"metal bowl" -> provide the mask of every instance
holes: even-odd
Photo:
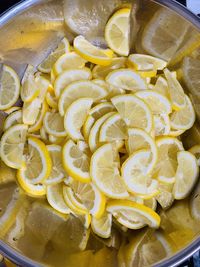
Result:
[[[183,6],[172,0],[140,0],[136,1],[116,0],[103,0],[98,2],[94,0],[85,1],[77,0],[72,1],[68,0],[63,1],[59,0],[24,0],[9,10],[0,17],[0,58],[2,62],[8,64],[15,68],[21,78],[28,63],[37,66],[57,45],[65,34],[71,41],[76,34],[82,34],[94,42],[100,45],[104,45],[103,30],[105,24],[111,13],[121,5],[133,4],[132,15],[132,21],[139,35],[138,26],[142,19],[146,24],[150,18],[142,17],[142,14],[153,14],[156,10],[162,6],[182,17],[184,22],[186,20],[197,33],[200,31],[200,19]],[[10,259],[19,266],[33,267],[34,266],[47,266],[43,262],[39,260],[34,256],[27,257],[27,254],[19,251],[3,239],[0,242],[0,252],[6,257]],[[153,266],[177,266],[200,249],[200,238],[197,233],[196,240],[189,240],[189,244],[178,252],[170,257],[163,260]],[[76,23],[66,26],[64,22],[64,14],[73,18],[77,16],[76,12],[80,12],[81,7],[81,16],[76,18],[79,22],[79,28]],[[134,43],[138,35],[136,35],[130,40]],[[86,22],[90,27],[85,27]],[[98,12],[95,11],[97,5]],[[200,235],[200,228],[198,232]],[[48,265],[52,262],[48,262]]]

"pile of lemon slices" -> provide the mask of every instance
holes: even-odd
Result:
[[[0,108],[5,113],[6,117],[3,127],[0,150],[1,159],[8,167],[17,169],[16,181],[27,194],[33,197],[46,197],[49,204],[57,211],[63,214],[72,214],[81,218],[86,228],[91,227],[94,233],[104,238],[109,238],[113,220],[123,227],[131,229],[139,229],[147,225],[153,228],[158,228],[160,224],[160,217],[156,211],[157,202],[165,209],[171,206],[174,199],[182,199],[188,196],[198,177],[198,164],[195,155],[196,151],[185,151],[180,138],[183,133],[192,127],[195,121],[195,113],[189,97],[185,93],[176,76],[176,72],[171,72],[167,67],[167,62],[162,59],[142,54],[129,54],[129,42],[128,38],[130,10],[126,8],[118,11],[108,21],[105,32],[105,38],[110,49],[102,49],[93,45],[82,36],[76,36],[71,47],[66,37],[62,40],[57,49],[48,56],[40,65],[37,70],[32,66],[28,66],[20,85],[19,78],[13,69],[4,64],[1,77],[0,98]],[[22,108],[13,106],[20,96],[23,102]]]

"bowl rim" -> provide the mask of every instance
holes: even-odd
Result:
[[[190,257],[200,249],[200,237],[198,237],[189,245],[171,257],[163,260],[155,264],[154,267],[169,267],[167,266],[173,267],[178,265]],[[23,0],[8,9],[0,15],[0,28],[1,28],[17,15],[21,14],[23,12],[27,9],[35,5],[51,1],[52,0]],[[187,21],[191,22],[193,26],[195,26],[200,32],[200,18],[184,6],[181,4],[173,0],[149,0],[156,3],[157,3],[170,9],[174,11],[181,16],[186,18]],[[36,267],[48,266],[46,265],[38,264],[38,263],[23,255],[19,252],[7,244],[0,240],[0,251],[4,256],[12,261],[17,264],[28,267]]]

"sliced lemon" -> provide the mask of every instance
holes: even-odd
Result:
[[[83,80],[87,80],[91,79],[92,75],[90,69],[85,67],[81,69],[78,69],[80,68],[66,70],[63,72],[59,74],[54,83],[54,88],[56,97],[59,98],[64,89],[71,83],[76,81]]]
[[[198,184],[192,195],[190,199],[190,205],[191,213],[194,218],[198,220],[200,219],[200,208],[199,210],[200,204],[200,183],[198,183]]]
[[[10,115],[10,114],[21,109],[21,107],[15,106],[14,106],[10,108],[3,111],[8,115]]]
[[[36,98],[31,102],[24,102],[22,110],[22,113],[23,123],[29,125],[33,125],[35,124],[41,108],[42,103],[40,99]]]
[[[46,73],[50,73],[53,66],[59,57],[64,54],[70,51],[70,45],[68,40],[66,39],[68,38],[63,38],[61,42],[60,42],[58,46],[54,51],[50,53],[50,55],[46,58],[44,60],[38,67],[39,71]]]
[[[178,152],[177,157],[178,165],[175,177],[175,182],[173,190],[173,192],[175,199],[182,199],[187,197],[191,191],[195,184],[197,180],[199,172],[197,161],[194,155],[191,153],[187,151],[180,151],[182,152]]]
[[[169,98],[169,94],[168,89],[169,91],[168,86],[168,84],[165,78],[161,76],[160,75],[157,79],[154,87],[153,90],[163,95],[168,98]]]
[[[176,79],[168,69],[164,69],[164,73],[166,77],[168,85],[170,98],[172,103],[172,105],[175,110],[178,110],[184,108],[186,104],[185,96],[184,91],[178,80]]]
[[[54,73],[57,75],[58,75],[68,69],[82,68],[86,65],[84,64],[88,61],[85,60],[75,52],[71,52],[63,55],[57,60],[53,68]]]
[[[23,155],[26,139],[28,127],[22,124],[18,124],[11,127],[5,132],[1,138],[0,154],[1,156],[2,161],[8,166],[12,168],[18,169],[22,167],[24,163],[24,157]]]
[[[156,212],[149,208],[141,204],[135,203],[133,201],[125,200],[110,200],[108,203],[107,207],[107,211],[109,211],[120,223],[123,222],[123,226],[127,221],[128,226],[132,221],[134,225],[135,223],[136,222],[143,223],[148,225],[149,227],[154,228],[158,228],[160,224],[160,217]]]
[[[48,185],[47,188],[47,198],[48,202],[55,210],[64,214],[69,214],[70,212],[70,210],[66,203],[65,203],[63,195],[63,187],[62,183],[57,183],[59,184],[52,185]]]
[[[63,170],[62,161],[62,147],[58,145],[49,145],[48,144],[47,149],[50,155],[52,163],[52,167],[51,172],[49,176],[45,181],[44,183],[47,185],[50,185],[55,184],[60,182],[65,179],[67,175],[64,169]]]
[[[126,59],[125,57],[115,57],[117,58],[113,58],[111,64],[107,66],[95,65],[92,71],[93,78],[98,79],[105,79],[108,74],[113,70],[125,67]]]
[[[155,163],[151,158],[151,151],[149,150],[141,150],[134,153],[123,163],[121,171],[122,172],[122,176],[127,187],[129,192],[140,195],[146,198],[150,197],[157,194],[158,192],[158,182],[154,179],[151,178],[150,174],[152,171],[154,167]]]
[[[134,94],[148,104],[153,114],[167,114],[167,115],[172,112],[172,107],[170,101],[164,96],[152,90],[142,90],[144,91],[137,92]]]
[[[126,125],[124,121],[118,113],[116,113],[114,114],[108,118],[106,120],[102,125],[99,134],[99,141],[102,142],[112,142],[116,141],[123,140],[127,139],[127,130]]]
[[[111,236],[112,218],[112,214],[106,212],[99,218],[92,217],[91,223],[91,227],[94,233],[100,237],[105,238],[109,238]]]
[[[176,137],[178,137],[186,131],[184,130],[179,130],[171,129],[169,133],[169,136]]]
[[[149,133],[152,129],[153,123],[153,119],[151,111],[147,104],[144,101],[137,97],[131,94],[126,94],[128,95],[122,95],[114,97],[111,100],[113,104],[116,108],[119,113],[124,120],[128,127],[135,127],[143,129]]]
[[[119,69],[111,72],[106,76],[106,82],[116,87],[132,91],[142,90],[147,89],[147,84],[143,78],[135,71],[131,69]]]
[[[175,175],[177,167],[177,152],[184,150],[182,143],[177,138],[171,137],[162,137],[158,139],[157,139],[156,143],[158,151],[158,158],[159,160],[156,165],[153,171],[153,177],[157,177],[161,182],[168,183],[174,183],[175,181]]]
[[[198,166],[200,166],[200,145],[196,145],[192,147],[188,150],[188,151],[193,154],[196,158],[197,160]]]
[[[109,112],[114,111],[115,108],[114,107],[111,102],[103,102],[105,103],[101,103],[92,108],[89,112],[89,114],[83,126],[83,135],[86,141],[87,139],[88,141],[90,131],[96,120],[97,120],[104,115]]]
[[[16,124],[22,124],[22,112],[23,111],[19,110],[17,111],[16,111],[12,113],[5,119],[3,129],[5,131],[12,126]]]
[[[153,16],[149,22],[146,25],[142,34],[142,39],[141,44],[143,49],[151,55],[155,56],[164,60],[169,61],[172,57],[183,40],[186,33],[188,29],[188,25],[186,21],[185,21],[180,17],[165,8],[160,8]],[[182,37],[177,40],[177,34]],[[182,25],[179,27],[176,25]]]
[[[62,158],[64,167],[67,173],[75,179],[76,179],[82,182],[88,182],[92,179],[90,179],[89,169],[90,163],[90,159],[88,155],[82,151],[80,149],[72,140],[68,140],[70,141],[67,141],[63,148],[63,154]]]
[[[139,71],[159,70],[163,70],[166,67],[167,63],[167,62],[159,58],[154,57],[149,55],[139,54],[130,54],[128,58],[128,63],[135,69]]]
[[[123,8],[114,13],[108,21],[105,28],[105,39],[109,47],[116,53],[120,55],[128,56],[129,52],[129,38],[130,26],[129,22],[130,18],[130,8]]]
[[[58,106],[60,114],[63,116],[65,113],[69,105],[74,101],[79,98],[83,98],[86,97],[91,98],[96,102],[105,97],[106,97],[107,93],[107,90],[101,86],[100,86],[96,84],[91,81],[79,81],[77,82],[72,83],[68,86],[67,86],[63,92],[60,97]]]
[[[105,66],[111,64],[112,60],[113,53],[112,50],[105,50],[95,46],[89,42],[82,36],[78,36],[74,39],[73,43],[75,51],[83,58],[88,61],[92,63]]]
[[[92,156],[90,166],[90,175],[92,179],[92,180],[103,193],[107,196],[111,198],[126,198],[128,195],[124,182],[120,176],[120,174],[117,165],[118,165],[116,161],[115,160],[116,156],[114,154],[117,152],[113,150],[113,148],[111,144],[105,144],[96,150]]]
[[[34,77],[35,69],[33,66],[29,65],[28,66],[23,77],[21,84],[22,84],[20,93],[22,101],[26,102],[30,102],[39,95],[40,92],[35,81],[35,75]]]
[[[155,136],[171,135],[170,134],[170,120],[168,115],[166,114],[158,114],[160,115],[155,115],[153,116],[154,122],[154,128]]]
[[[84,205],[91,215],[96,218],[100,218],[104,212],[105,210],[106,200],[105,196],[101,193],[95,185],[91,183],[83,183],[73,180],[70,184],[70,186],[74,193],[77,200],[80,204]]]
[[[48,110],[48,106],[46,101],[44,101],[39,111],[39,113],[36,119],[36,122],[34,124],[29,127],[28,131],[29,133],[38,132],[36,131],[40,130],[41,127],[43,123],[43,119],[45,115]]]
[[[45,129],[47,133],[53,135],[57,137],[63,137],[67,135],[66,131],[64,127],[64,123],[63,116],[62,118],[58,112],[46,112],[46,113],[43,120],[44,126]]]
[[[20,83],[19,78],[15,71],[10,67],[5,65],[2,66],[0,82],[1,86],[0,91],[0,110],[4,110],[8,109],[14,105],[17,101],[19,97],[20,91]]]
[[[22,180],[29,179],[31,183],[35,184],[40,183],[46,180],[49,176],[51,172],[52,164],[50,156],[48,151],[44,143],[38,139],[33,137],[29,137],[28,140],[28,146],[25,152],[27,153],[25,155],[26,159],[25,166],[19,170],[18,171],[17,176]]]
[[[50,142],[49,141],[49,136],[44,127],[44,125],[42,125],[42,127],[40,129],[40,138],[46,143]]]
[[[167,183],[165,183],[159,182],[158,191],[159,189],[159,193],[160,194],[156,195],[156,199],[163,209],[165,210],[171,207],[174,201],[174,197],[172,193],[173,188],[173,184]]]
[[[110,112],[97,119],[96,121],[92,126],[90,132],[89,131],[88,143],[91,151],[93,152],[98,148],[100,144],[99,139],[99,135],[101,127],[106,120],[111,116],[115,113],[114,112]]]
[[[67,139],[68,141],[68,137],[64,138],[66,137],[58,137],[50,134],[48,137],[48,141],[52,144],[60,145],[61,144],[62,145]]]
[[[195,121],[195,112],[190,99],[187,95],[185,95],[186,103],[184,108],[180,110],[176,111],[175,111],[171,114],[170,115],[170,123],[172,128],[176,130],[186,130],[190,129],[193,125]]]
[[[57,110],[58,108],[58,103],[55,95],[53,91],[53,93],[49,92],[47,92],[46,97],[46,101],[50,108],[55,109]]]
[[[82,133],[81,134],[81,129],[85,121],[91,107],[93,103],[93,99],[91,98],[80,98],[76,100],[68,107],[68,108],[65,114],[64,119],[64,126],[67,133],[73,140],[82,140],[84,139]]]

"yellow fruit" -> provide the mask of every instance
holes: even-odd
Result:
[[[154,130],[155,136],[171,135],[170,134],[170,120],[168,115],[166,114],[158,114],[160,115],[155,115],[153,116],[154,122]]]
[[[58,112],[46,112],[45,116],[44,117],[43,122],[45,130],[47,133],[57,137],[65,137],[67,134],[65,129],[64,128],[64,123],[63,116],[62,118]]]
[[[6,119],[5,118],[3,129],[5,131],[12,126],[17,124],[21,124],[22,122],[22,111],[20,110],[12,112]]]
[[[58,108],[58,103],[55,95],[53,91],[53,93],[49,92],[47,92],[46,97],[46,101],[50,108],[55,109],[57,110]]]
[[[109,238],[111,235],[112,219],[112,215],[110,213],[106,212],[99,218],[92,217],[91,223],[91,227],[94,233],[100,237],[105,238]]]

